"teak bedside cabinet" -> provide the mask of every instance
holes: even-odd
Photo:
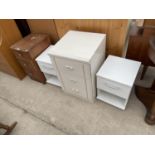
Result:
[[[44,34],[31,34],[25,37],[24,38],[13,45],[12,44],[11,49],[13,49],[13,52],[19,62],[23,68],[26,73],[28,74],[31,79],[38,81],[42,83],[46,83],[46,80],[44,74],[41,72],[39,67],[35,60],[35,58],[47,48],[50,44],[50,40],[48,35]]]

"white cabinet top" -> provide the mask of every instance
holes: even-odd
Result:
[[[97,76],[102,77],[106,79],[114,81],[125,85],[130,86],[132,87],[133,85],[138,72],[141,64],[141,62],[131,60],[123,58],[122,58],[115,56],[109,55],[105,62],[103,64],[99,71],[98,70]]]
[[[106,35],[105,34],[97,33],[86,32],[76,31],[68,31],[55,45],[50,53],[51,54],[55,56],[67,57],[68,58],[84,61],[89,62],[99,46],[104,39],[106,39]]]
[[[52,64],[51,60],[48,54],[52,49],[52,48],[55,46],[51,45],[46,49],[45,50],[45,51],[40,54],[36,59],[36,61],[44,62],[45,63]]]

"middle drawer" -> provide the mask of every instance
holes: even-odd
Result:
[[[63,76],[63,79],[62,79],[64,86],[65,91],[69,93],[74,95],[75,96],[79,96],[85,99],[87,99],[87,95],[86,86],[84,79],[83,79],[76,77],[71,77],[73,76],[67,77]]]

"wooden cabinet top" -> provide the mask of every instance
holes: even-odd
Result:
[[[21,40],[12,45],[10,48],[17,51],[28,52],[38,44],[44,40],[50,37],[46,34],[31,34],[25,37]]]

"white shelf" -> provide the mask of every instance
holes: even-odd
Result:
[[[98,88],[98,92],[97,99],[101,100],[107,103],[123,110],[125,109],[127,102],[127,100],[123,98],[119,97],[109,93],[102,90],[99,90]]]
[[[36,59],[36,61],[47,64],[52,65],[52,62],[48,54],[51,50],[52,52],[53,46],[54,45],[50,45],[47,49],[43,50],[45,51],[41,53]]]
[[[58,80],[57,76],[52,75],[48,74],[45,74],[46,80],[47,83],[61,87],[60,81]]]

